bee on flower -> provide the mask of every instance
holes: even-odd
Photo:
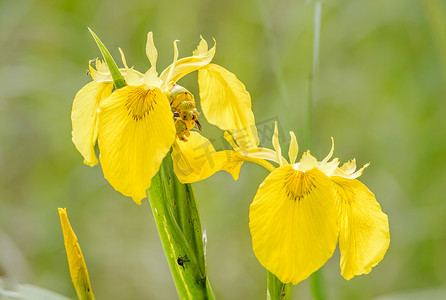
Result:
[[[200,144],[211,145],[203,137],[193,135],[192,143],[173,148],[174,169],[182,183],[189,183],[205,179],[220,170],[227,170],[236,180],[243,161],[254,162],[266,168],[270,173],[260,185],[250,206],[249,221],[254,253],[262,265],[284,283],[296,284],[305,279],[322,266],[332,256],[338,242],[341,254],[340,265],[342,276],[348,280],[357,275],[368,274],[383,258],[389,246],[390,240],[388,218],[382,211],[372,192],[358,179],[368,164],[356,171],[356,161],[352,160],[340,166],[337,158],[331,159],[334,149],[333,139],[331,151],[322,161],[318,161],[308,150],[297,163],[298,145],[294,133],[290,132],[291,140],[288,153],[289,162],[282,155],[276,122],[272,140],[274,150],[256,147],[245,148],[237,145],[231,135],[226,132],[225,137],[235,150],[216,151],[209,145],[205,155],[196,151]],[[188,172],[182,171],[184,164],[189,166]],[[277,164],[276,168],[271,162]]]
[[[118,70],[125,81],[122,86],[113,90],[113,80],[111,72],[101,60],[96,60],[95,68],[89,63],[89,72],[93,81],[87,84],[76,94],[72,109],[72,135],[75,146],[83,156],[86,164],[92,166],[99,163],[94,150],[97,141],[100,154],[99,160],[105,177],[114,188],[123,194],[131,197],[138,205],[146,195],[146,189],[150,186],[152,177],[158,172],[161,162],[172,146],[181,147],[177,144],[187,144],[193,127],[202,130],[194,96],[185,88],[177,84],[178,80],[194,71],[198,71],[198,83],[201,108],[208,122],[222,129],[231,131],[238,143],[247,147],[259,145],[254,118],[251,108],[251,98],[245,87],[233,73],[218,65],[211,63],[216,51],[216,44],[210,50],[206,41],[202,38],[192,56],[178,59],[177,41],[173,41],[174,55],[173,62],[159,75],[157,71],[157,61],[158,53],[154,43],[152,31],[148,33],[146,51],[151,67],[144,74],[128,67],[123,52],[119,48],[124,67]]]

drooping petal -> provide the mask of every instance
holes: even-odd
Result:
[[[180,141],[174,142],[172,155],[174,170],[180,182],[185,183],[191,183],[206,179],[218,171],[224,170],[231,174],[235,181],[237,180],[239,175],[241,165],[244,161],[242,156],[236,152],[228,150],[216,152],[210,141],[195,131],[191,131],[187,142]]]
[[[100,105],[99,118],[99,138],[100,160],[104,175],[113,187],[124,195],[132,197],[135,202],[140,204],[141,200],[146,197],[146,189],[150,186],[152,177],[156,174],[163,159],[174,142],[176,133],[169,103],[165,95],[157,88],[152,90],[134,86],[127,86],[116,91],[105,101]]]
[[[306,278],[322,266],[332,255],[335,249],[338,237],[337,216],[333,186],[329,178],[316,168],[305,172],[298,171],[289,165],[275,169],[260,186],[250,207],[249,222],[254,252],[262,265],[274,274],[284,283],[291,283],[296,284]]]
[[[92,81],[81,88],[74,98],[71,115],[72,123],[72,140],[78,150],[84,158],[84,163],[90,166],[96,165],[98,161],[94,149],[97,138],[97,110],[101,102],[111,94],[113,86],[113,82],[105,82],[99,83]]]
[[[216,45],[212,48],[198,55],[195,55],[178,60],[165,69],[160,76],[161,80],[164,82],[165,86],[170,86],[186,75],[210,63],[215,55]],[[172,67],[174,69],[171,71]]]
[[[349,179],[336,176],[330,178],[335,184],[337,202],[340,234],[339,235],[339,246],[341,254],[341,260],[340,264],[342,276],[348,280],[352,278],[356,275],[367,274],[382,260],[389,246],[390,240],[388,219],[387,215],[383,213],[380,206],[376,200],[374,195],[366,186],[356,179]]]
[[[259,141],[253,113],[251,109],[251,98],[243,83],[239,81],[235,75],[224,68],[214,64],[209,64],[198,70],[198,78],[200,99],[203,112],[209,123],[213,124],[224,130],[230,131],[240,147],[245,149],[257,147],[259,145]]]
[[[75,289],[79,299],[95,299],[92,291],[87,269],[86,265],[81,249],[79,245],[78,240],[70,224],[67,216],[66,209],[58,208],[64,239],[64,242],[66,250],[70,273]]]

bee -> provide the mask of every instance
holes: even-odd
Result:
[[[198,119],[199,112],[197,110],[195,106],[195,100],[193,95],[188,90],[181,86],[175,84],[172,89],[170,93],[170,104],[173,109],[174,113],[174,117],[176,118],[175,125],[176,131],[179,139],[183,141],[187,141],[186,137],[190,136],[190,130],[197,126],[198,130],[202,131],[202,127]]]

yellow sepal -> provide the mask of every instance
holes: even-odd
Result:
[[[284,283],[298,283],[306,278],[322,266],[332,255],[335,249],[338,236],[337,215],[333,185],[327,176],[316,168],[304,172],[295,170],[292,166],[288,165],[273,170],[260,186],[250,207],[249,222],[254,252],[261,264],[280,279]]]
[[[171,86],[184,76],[192,72],[197,70],[202,67],[208,65],[212,60],[215,54],[216,48],[215,44],[214,47],[200,54],[195,55],[177,60],[174,59],[174,62],[168,67],[164,70],[160,76],[161,80],[164,82],[164,86]],[[177,53],[176,44],[174,44],[174,52]]]
[[[191,131],[187,142],[185,142],[178,140],[174,143],[172,155],[174,170],[180,182],[185,183],[191,183],[206,179],[218,171],[224,170],[231,174],[235,181],[238,179],[240,168],[244,161],[243,156],[236,152],[228,150],[216,152],[210,141],[198,133],[199,132]]]
[[[158,172],[161,163],[174,141],[176,133],[170,105],[166,97],[159,88],[150,89],[134,86],[126,86],[117,90],[100,105],[99,118],[99,133],[98,142],[101,155],[100,160],[104,175],[113,187],[124,195],[132,197],[135,202],[140,204],[142,199],[146,197],[146,189],[150,186],[152,177]]]
[[[198,72],[199,91],[202,110],[207,120],[221,129],[229,131],[237,142],[240,147],[245,149],[257,147],[259,145],[259,141],[253,113],[251,109],[251,98],[243,83],[239,81],[235,75],[224,68],[215,64],[208,64],[200,69]]]
[[[341,258],[340,267],[342,276],[348,280],[352,278],[356,275],[367,274],[382,260],[389,246],[390,240],[388,218],[386,214],[382,212],[381,208],[375,198],[374,194],[363,184],[357,180],[335,176],[331,177],[335,187],[338,212],[340,236],[339,237],[339,246],[341,254]]]
[[[78,93],[77,93],[73,102],[71,115],[72,123],[72,140],[78,150],[84,158],[84,163],[90,166],[96,165],[98,163],[94,148],[96,143],[98,131],[97,110],[101,102],[111,94],[113,86],[113,82],[103,82],[99,83],[92,81],[81,88]]]
[[[92,291],[87,269],[85,261],[76,236],[70,224],[67,216],[66,209],[58,208],[61,223],[62,231],[63,229],[64,242],[66,250],[70,273],[75,289],[79,299],[84,300],[91,299],[95,299]]]

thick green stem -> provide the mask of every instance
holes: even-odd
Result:
[[[310,281],[311,285],[311,289],[313,297],[313,299],[318,300],[323,300],[327,299],[325,290],[323,286],[323,274],[321,269],[318,270],[311,275]]]
[[[165,252],[179,295],[181,299],[213,299],[213,295],[208,281],[206,275],[205,257],[200,219],[193,190],[190,184],[184,185],[179,182],[173,170],[172,161],[170,154],[165,157],[158,173],[152,180],[152,184],[148,191],[150,202],[160,236]]]
[[[267,300],[287,300],[291,299],[291,284],[285,284],[280,281],[275,275],[268,271],[267,272]]]
[[[314,25],[313,48],[313,65],[312,70],[309,77],[309,93],[307,109],[307,113],[306,136],[308,147],[312,149],[312,108],[315,86],[315,78],[318,70],[319,60],[320,31],[321,27],[321,21],[322,1],[316,1],[314,9]],[[319,270],[313,273],[310,278],[311,290],[314,300],[322,300],[326,299],[326,294],[325,289],[323,284],[322,271],[320,268]]]

